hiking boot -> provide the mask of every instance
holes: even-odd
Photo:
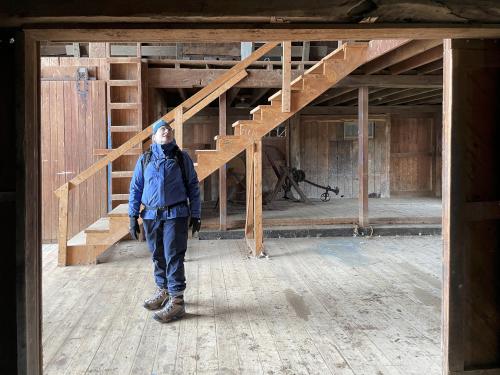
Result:
[[[154,314],[154,319],[160,322],[165,323],[181,318],[185,315],[185,307],[184,303],[183,296],[177,296],[175,297],[171,297],[165,307],[158,312]]]
[[[156,310],[162,308],[167,302],[169,298],[169,295],[167,290],[162,288],[157,288],[157,289],[152,297],[146,300],[145,300],[143,305],[146,309],[151,310]]]

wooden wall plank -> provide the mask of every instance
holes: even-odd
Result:
[[[62,82],[41,82],[41,97],[42,103],[46,103],[46,108],[42,108],[41,124],[42,128],[42,142],[47,147],[42,147],[42,154],[43,166],[47,164],[42,177],[42,197],[44,197],[42,234],[44,242],[52,242],[57,240],[57,215],[59,204],[53,192],[56,188],[75,176],[79,171],[92,164],[95,159],[93,152],[95,148],[103,148],[105,141],[105,83],[101,81],[90,81],[86,92],[77,93],[75,82]],[[105,174],[102,173],[69,194],[68,209],[69,214],[68,227],[68,235],[72,236],[106,213],[105,206],[106,181]]]
[[[413,114],[410,116],[391,116],[391,172],[390,176],[391,182],[391,194],[412,196],[427,195],[432,195],[432,181],[430,177],[434,152],[432,137],[432,129],[434,121],[434,116],[425,114]]]

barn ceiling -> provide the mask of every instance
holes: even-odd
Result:
[[[41,22],[115,22],[119,21],[142,22],[219,22],[290,23],[303,22],[348,23],[371,22],[386,23],[500,23],[500,2],[496,0],[469,0],[463,1],[421,0],[405,1],[383,0],[281,0],[270,1],[266,0],[242,1],[227,0],[209,1],[186,0],[181,3],[175,1],[153,0],[138,1],[132,0],[95,0],[81,1],[71,0],[67,1],[45,0],[17,0],[3,3],[0,7],[0,24],[16,26],[28,23]],[[83,16],[87,18],[73,18]]]

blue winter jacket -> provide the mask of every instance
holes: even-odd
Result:
[[[198,178],[192,161],[188,154],[183,151],[185,168],[188,184],[188,192],[186,190],[181,170],[174,156],[175,141],[166,145],[155,144],[151,145],[151,158],[143,174],[143,162],[144,154],[140,156],[135,167],[130,185],[129,206],[128,216],[139,216],[141,202],[145,207],[140,216],[144,219],[170,219],[178,217],[188,217],[191,209],[191,217],[201,218],[201,207]],[[158,207],[173,206],[170,210],[157,210]],[[176,204],[189,199],[189,208],[187,204]]]

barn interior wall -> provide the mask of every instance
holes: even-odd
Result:
[[[441,132],[441,128],[437,126],[435,116],[431,114],[410,114],[406,115],[391,115],[391,145],[390,174],[391,196],[439,196],[440,192],[436,190],[436,170],[439,166],[441,156],[436,147],[437,139],[434,132]]]
[[[58,200],[54,193],[56,189],[98,160],[93,150],[106,148],[106,94],[105,81],[100,79],[98,74],[93,75],[94,81],[75,81],[74,68],[70,70],[66,67],[83,66],[98,68],[102,70],[91,70],[95,73],[103,72],[102,59],[48,58],[41,59],[42,80],[40,87],[41,115],[42,193],[42,241],[47,242],[57,241],[58,209]],[[107,193],[106,170],[101,171],[70,193],[68,224],[68,235],[72,237],[107,213]]]

